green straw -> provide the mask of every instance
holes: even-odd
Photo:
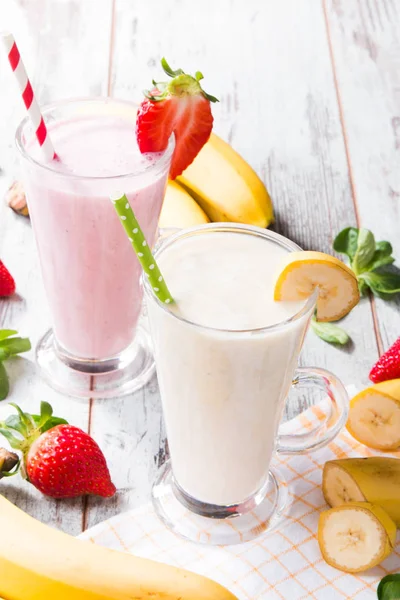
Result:
[[[170,293],[143,233],[125,194],[119,193],[114,193],[110,198],[125,230],[140,263],[144,271],[155,294],[160,301],[166,304],[174,303],[174,301]]]

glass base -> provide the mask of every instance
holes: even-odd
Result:
[[[36,348],[36,361],[42,376],[49,385],[56,390],[70,396],[81,398],[107,398],[127,395],[143,387],[149,380],[155,371],[155,367],[149,334],[140,325],[137,329],[134,343],[119,356],[102,361],[76,359],[58,347],[53,331],[49,330],[41,339]]]
[[[228,545],[239,544],[253,539],[275,528],[281,520],[283,513],[288,506],[288,492],[286,484],[282,476],[274,469],[270,469],[268,480],[255,496],[241,504],[228,507],[221,507],[199,502],[187,495],[174,480],[169,460],[160,471],[152,489],[152,498],[155,512],[164,524],[175,533],[193,542],[211,545]]]

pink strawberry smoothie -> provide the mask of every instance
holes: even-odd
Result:
[[[169,163],[162,155],[141,155],[137,146],[133,123],[123,117],[103,114],[98,116],[84,115],[77,118],[56,122],[48,128],[59,159],[39,168],[35,161],[40,162],[36,141],[28,142],[28,152],[33,159],[25,176],[27,198],[40,258],[43,279],[52,316],[54,332],[61,348],[77,358],[103,360],[117,355],[132,343],[142,304],[141,269],[134,252],[109,199],[109,195],[117,190],[124,190],[150,245],[154,242],[167,179]]]

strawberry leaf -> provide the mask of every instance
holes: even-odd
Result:
[[[5,428],[1,427],[0,430],[0,434],[4,436],[7,440],[12,448],[19,450],[20,450],[23,444],[23,440],[20,439],[15,436],[14,436],[12,432]]]
[[[42,426],[52,417],[53,413],[53,409],[51,405],[47,402],[43,401],[41,402],[40,411],[40,417],[39,426]]]
[[[32,415],[33,418],[35,422],[40,429],[40,433],[44,433],[52,428],[62,424],[68,424],[68,421],[62,418],[54,417],[50,417],[44,424],[40,425],[41,418],[40,415]]]
[[[168,76],[173,78],[179,75],[185,74],[184,73],[183,69],[178,69],[174,71],[170,66],[164,56],[161,60],[161,64],[164,71]]]
[[[11,415],[6,419],[5,424],[8,429],[12,429],[16,431],[22,435],[25,438],[28,434],[27,428],[25,424],[23,423],[18,415]]]
[[[69,424],[65,419],[56,417],[53,416],[53,408],[48,402],[42,401],[41,406],[40,415],[31,415],[35,423],[37,428],[43,433],[56,426],[62,424]]]
[[[35,425],[34,421],[32,417],[29,413],[24,413],[20,407],[14,403],[10,403],[10,406],[13,406],[17,411],[22,424],[26,427],[28,434],[30,434],[31,429],[35,427]]]
[[[0,401],[5,399],[8,395],[9,391],[9,382],[7,373],[3,363],[1,361],[0,364]]]

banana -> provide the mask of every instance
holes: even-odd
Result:
[[[189,193],[180,185],[175,181],[169,181],[166,190],[163,206],[161,212],[159,223],[159,228],[186,228],[191,227],[209,222],[209,218]]]
[[[349,415],[346,427],[351,435],[360,442],[371,448],[386,451],[397,450],[400,446],[400,379],[395,379],[373,385],[365,389],[350,400]]]
[[[357,280],[354,272],[341,261],[330,255],[321,252],[311,251],[287,252],[282,261],[280,270],[275,284],[274,295],[275,301],[303,301],[312,294],[317,287],[319,292],[317,303],[317,320],[325,322],[336,321],[342,318],[351,311],[358,302],[360,297]]]
[[[179,183],[183,185],[195,199],[212,221],[217,222],[238,222],[266,228],[274,220],[272,202],[264,184],[255,172],[233,148],[215,134],[211,134],[210,139],[201,150],[191,165],[177,178]]]
[[[48,527],[24,513],[0,495],[0,595],[10,600],[35,600],[39,599],[72,600],[237,600],[234,595],[218,584],[206,578],[178,568],[112,550],[79,540]]]
[[[321,552],[325,561],[331,566],[348,573],[355,573],[363,571],[377,565],[390,555],[393,550],[396,537],[396,525],[381,507],[365,502],[353,502],[326,511],[321,513],[318,528],[318,540]]]
[[[366,458],[352,458],[329,461],[324,465],[322,487],[325,500],[332,508],[353,501],[367,501],[380,506],[386,511],[396,524],[400,528],[400,460],[396,458],[382,457],[370,457]]]

